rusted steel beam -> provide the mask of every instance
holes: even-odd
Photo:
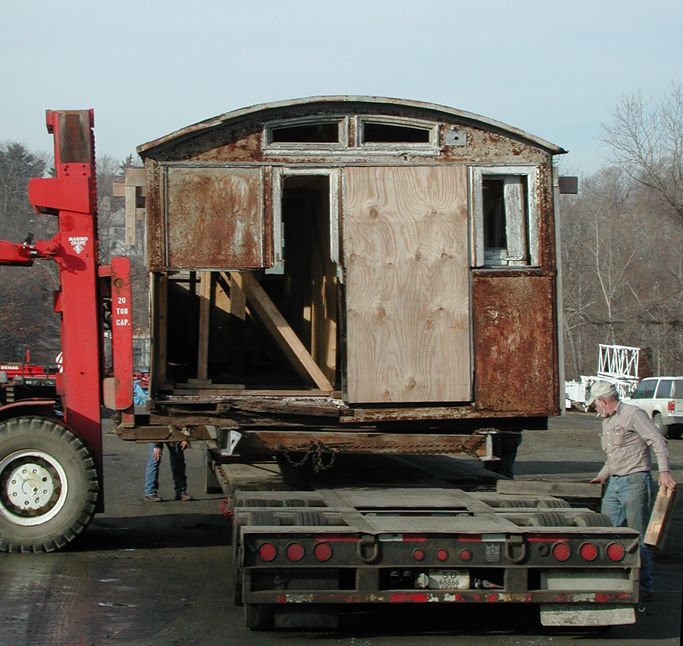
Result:
[[[325,432],[305,431],[286,432],[253,430],[248,432],[251,440],[271,451],[307,451],[314,447],[319,450],[337,453],[366,453],[423,454],[447,454],[458,455],[463,454],[479,458],[491,458],[490,443],[485,435],[403,434],[323,431]]]
[[[508,411],[477,410],[472,404],[465,406],[435,406],[415,408],[355,408],[351,412],[340,417],[340,423],[344,424],[367,423],[427,420],[448,420],[498,418],[509,418],[512,414]],[[515,415],[522,415],[526,417],[547,417],[547,410],[541,409],[533,410],[515,411]]]

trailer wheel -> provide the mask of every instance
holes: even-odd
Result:
[[[613,527],[612,523],[607,515],[603,513],[591,512],[585,512],[576,515],[573,519],[573,525],[577,527]]]
[[[99,482],[94,461],[88,449],[80,439],[56,421],[39,417],[25,417],[11,419],[0,423],[0,552],[49,552],[60,548],[75,539],[87,525],[94,514],[98,496]]]
[[[561,514],[557,512],[549,511],[542,512],[538,512],[532,515],[527,523],[527,526],[555,527],[570,526],[570,521]]]
[[[251,630],[272,630],[274,627],[274,607],[270,604],[244,604],[244,618],[246,627]]]
[[[536,506],[538,510],[555,509],[559,509],[570,508],[570,504],[566,500],[560,499],[548,499],[539,501]]]

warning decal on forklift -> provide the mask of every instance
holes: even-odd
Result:
[[[88,236],[70,236],[68,239],[75,252],[79,254],[83,251],[88,241]]]

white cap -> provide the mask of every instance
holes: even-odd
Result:
[[[618,396],[618,392],[616,386],[612,383],[602,380],[600,380],[593,383],[590,389],[590,393],[588,401],[586,402],[586,406],[588,407],[592,406],[595,400],[600,397],[609,397]]]

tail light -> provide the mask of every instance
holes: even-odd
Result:
[[[592,562],[597,558],[599,553],[598,549],[596,545],[592,543],[583,543],[579,549],[579,553],[582,559],[586,561]]]
[[[471,560],[473,556],[472,552],[467,549],[463,549],[459,551],[459,556],[461,560],[466,562]]]
[[[552,546],[552,555],[555,560],[562,562],[566,561],[570,558],[571,554],[571,549],[568,543],[563,542],[559,542]]]
[[[667,404],[667,409],[669,413],[674,413],[675,411],[675,402],[674,400],[670,400]]]
[[[448,560],[449,556],[449,552],[447,550],[443,549],[438,549],[436,552],[436,559],[442,562]]]
[[[288,560],[295,562],[301,561],[305,555],[305,551],[304,547],[300,544],[296,543],[292,543],[287,546],[286,551],[286,556]]]
[[[313,552],[315,557],[318,561],[323,562],[328,561],[332,557],[333,551],[332,546],[326,542],[322,542],[315,545]]]
[[[258,550],[258,554],[261,559],[266,562],[270,562],[274,560],[277,556],[277,548],[273,544],[269,543],[264,543],[259,546]]]
[[[412,554],[414,560],[420,562],[424,560],[426,556],[425,551],[421,549],[415,549]]]
[[[608,559],[614,562],[618,562],[624,559],[625,553],[625,549],[622,544],[614,543],[610,543],[607,547],[606,552]]]

